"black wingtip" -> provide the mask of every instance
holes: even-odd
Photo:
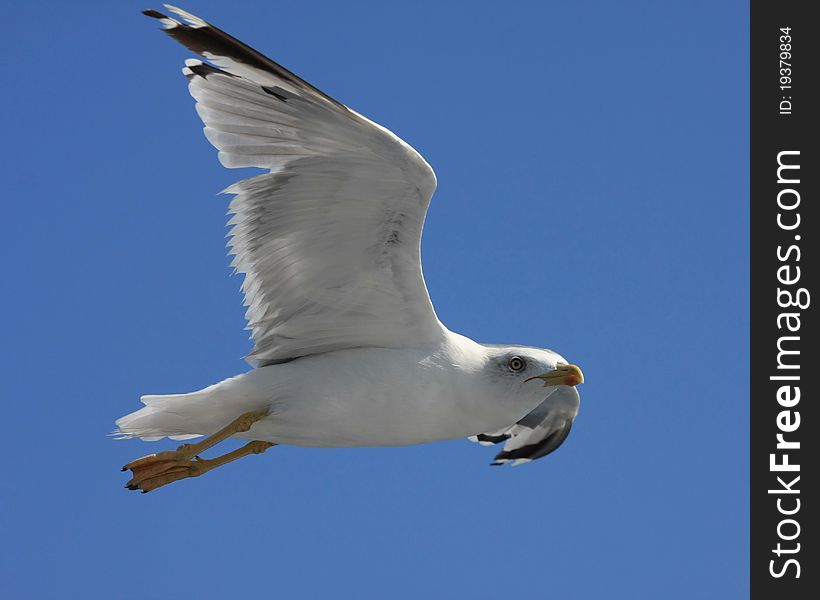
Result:
[[[495,460],[508,460],[524,459],[535,460],[548,455],[558,449],[568,437],[573,423],[572,419],[567,419],[563,425],[538,442],[520,447],[513,450],[503,450],[495,456]]]
[[[507,433],[499,435],[480,434],[476,436],[476,437],[479,442],[488,442],[493,444],[497,444],[510,438],[511,436]]]
[[[153,9],[146,9],[141,12],[145,15],[162,21],[164,32],[193,52],[209,60],[222,57],[237,63],[241,63],[252,69],[268,72],[299,90],[307,90],[345,111],[349,110],[345,106],[282,66],[225,32],[197,17],[181,11],[177,14],[181,20]],[[283,101],[289,100],[287,93],[281,93],[279,89],[270,88],[276,92],[265,90]]]
[[[186,68],[191,73],[187,73],[184,69],[183,71],[190,79],[193,74],[206,78],[210,75],[217,74],[223,75],[231,77],[237,77],[234,75],[205,63],[200,62],[195,64],[186,64]]]

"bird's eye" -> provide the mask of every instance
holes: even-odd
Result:
[[[511,370],[518,372],[523,371],[526,367],[526,361],[522,358],[517,356],[513,356],[509,361],[508,365]]]

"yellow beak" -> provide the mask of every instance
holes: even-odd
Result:
[[[575,386],[584,382],[584,377],[580,368],[572,364],[567,365],[557,365],[555,370],[529,378],[525,381],[530,381],[536,379],[540,379],[544,381],[544,387],[559,385]]]

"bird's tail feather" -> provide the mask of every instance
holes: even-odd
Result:
[[[165,437],[180,440],[189,439],[214,433],[243,413],[252,410],[263,408],[263,404],[247,395],[238,392],[233,384],[236,377],[192,393],[165,395],[146,395],[141,397],[141,401],[145,406],[139,410],[124,416],[116,421],[117,429],[113,435],[119,439],[140,438],[146,441],[155,441]]]
[[[139,410],[119,418],[116,422],[117,430],[114,434],[118,439],[125,439],[137,437],[147,441],[154,441],[167,437],[179,440],[195,438],[205,434],[205,429],[201,432],[194,432],[197,426],[192,421],[189,408],[191,404],[197,403],[198,391],[190,394],[156,395],[146,395],[141,397],[141,401],[145,406]]]

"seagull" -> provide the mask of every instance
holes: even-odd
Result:
[[[142,396],[142,408],[116,420],[118,438],[202,440],[136,459],[122,467],[133,475],[126,488],[147,492],[282,444],[310,447],[362,447],[411,445],[458,438],[503,446],[491,465],[521,464],[546,456],[565,442],[578,412],[580,398],[575,386],[583,382],[582,370],[554,351],[527,346],[481,344],[447,329],[435,314],[421,270],[420,243],[425,214],[437,183],[434,171],[419,153],[390,131],[355,112],[259,52],[198,17],[166,4],[169,14],[147,9],[143,14],[159,20],[165,33],[205,60],[187,59],[183,69],[208,141],[217,148],[219,161],[227,168],[257,167],[266,172],[231,185],[229,248],[234,269],[244,275],[242,287],[253,348],[247,358],[252,370],[192,393]],[[200,454],[230,437],[248,440],[244,447],[206,460]]]

